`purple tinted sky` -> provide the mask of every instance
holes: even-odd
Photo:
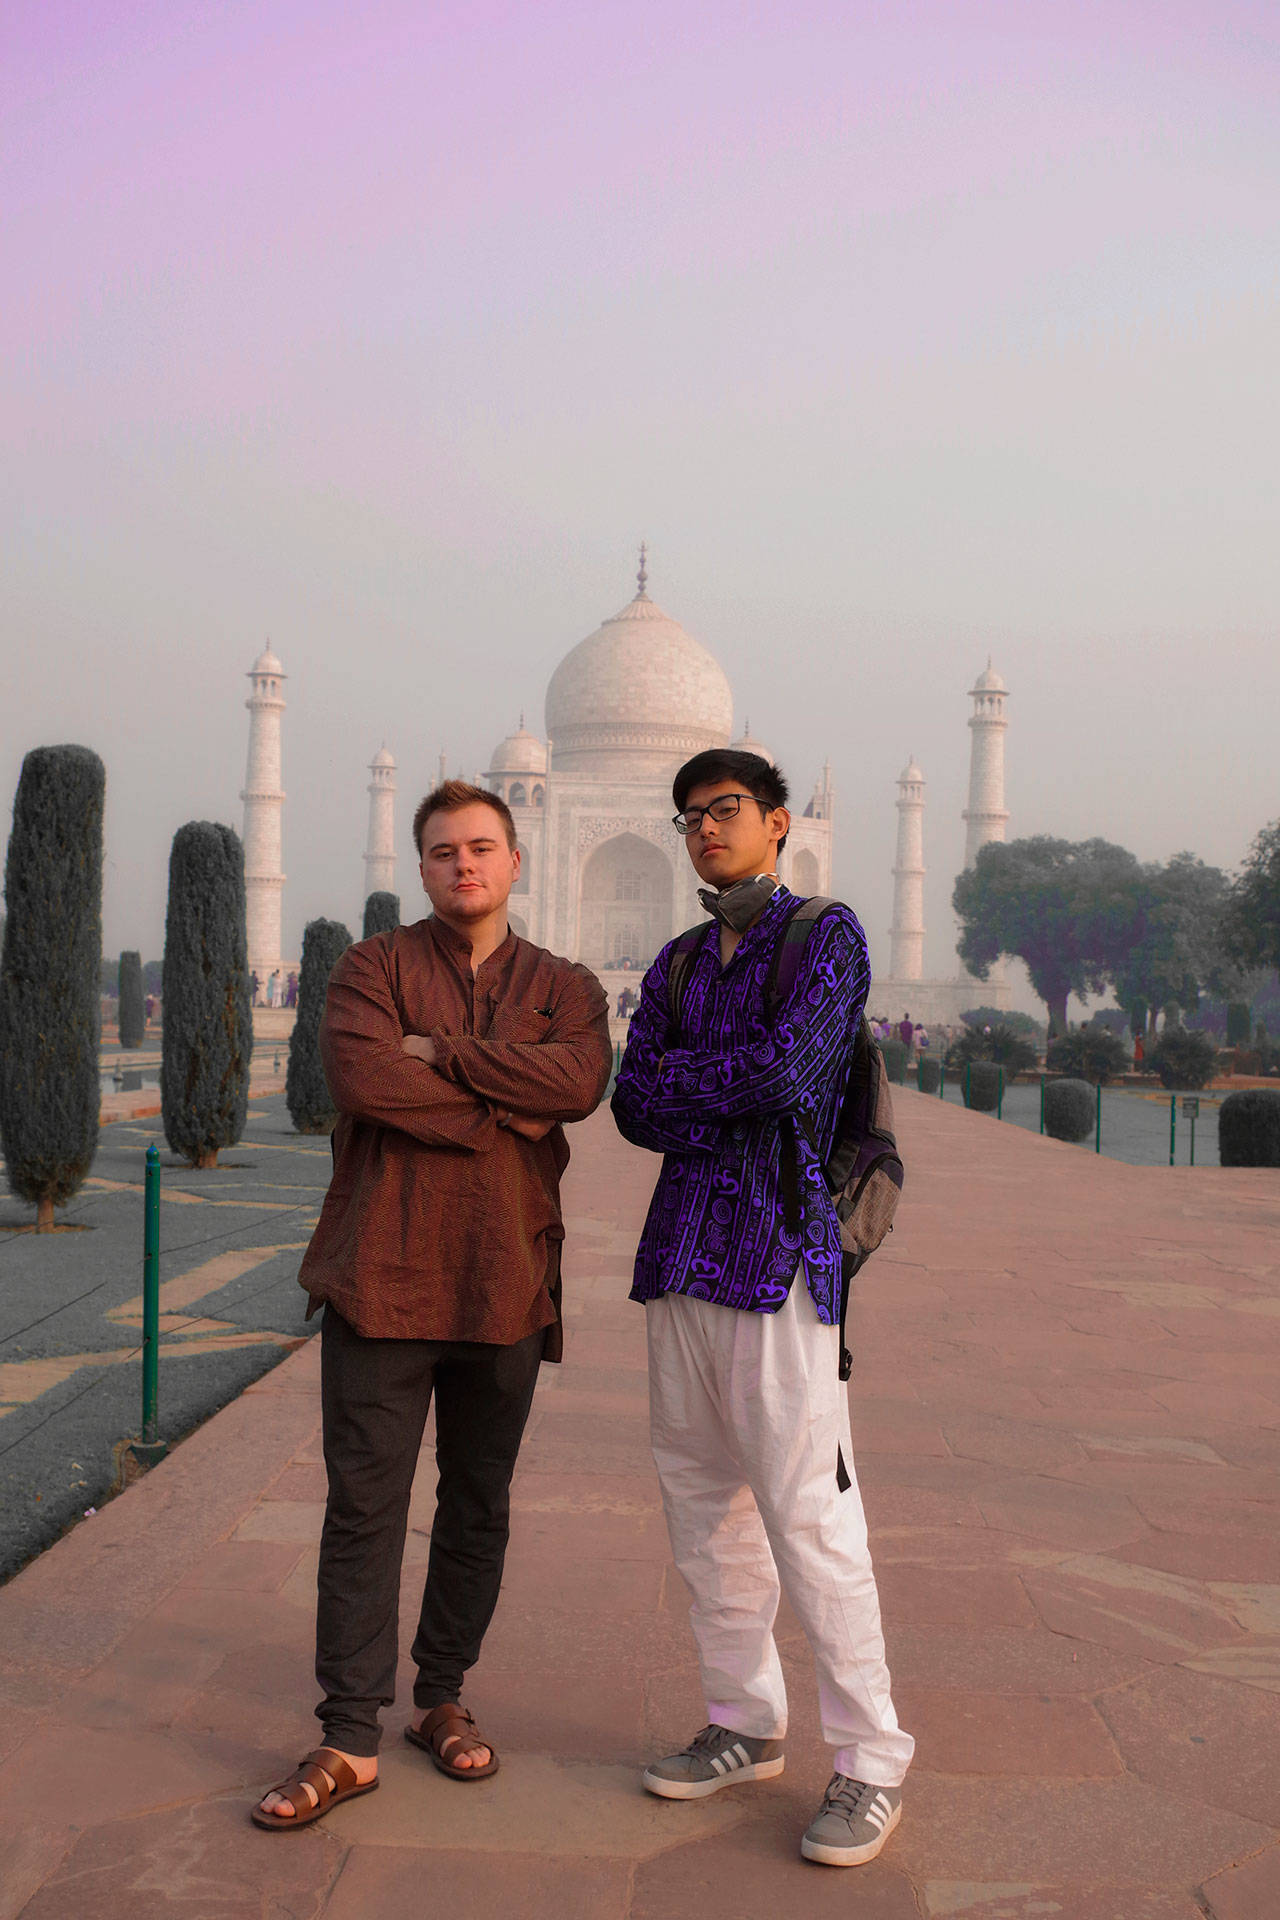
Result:
[[[7,799],[27,746],[66,737],[98,746],[110,775],[106,942],[159,952],[168,838],[190,816],[239,820],[246,668],[268,633],[290,672],[286,741],[288,920],[358,913],[367,761],[385,734],[401,761],[405,820],[442,744],[468,770],[541,694],[560,654],[627,598],[639,535],[653,543],[653,595],[718,652],[750,717],[805,789],[830,750],[841,796],[839,885],[863,910],[885,963],[895,773],[912,750],[929,776],[930,966],[948,966],[946,903],[961,844],[968,685],[990,648],[1011,686],[1010,831],[1102,832],[1153,858],[1184,846],[1233,864],[1277,800],[1277,368],[1280,16],[1273,5],[416,6],[58,5],[5,8],[2,614],[6,661],[0,784]]]

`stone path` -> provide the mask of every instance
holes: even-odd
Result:
[[[1268,1920],[1280,1912],[1280,1479],[1280,1295],[1275,1266],[1280,1186],[1271,1174],[1128,1168],[905,1091],[898,1102],[911,1182],[899,1229],[858,1290],[854,1419],[900,1713],[920,1741],[902,1825],[879,1862],[848,1874],[801,1863],[796,1844],[827,1776],[806,1649],[785,1612],[779,1630],[794,1700],[785,1776],[690,1805],[651,1800],[636,1783],[642,1760],[687,1738],[701,1714],[683,1596],[671,1571],[646,1445],[642,1317],[623,1297],[654,1162],[619,1143],[605,1114],[576,1131],[570,1180],[569,1361],[544,1375],[518,1480],[514,1539],[502,1602],[468,1697],[502,1747],[503,1772],[474,1791],[444,1780],[398,1738],[409,1695],[389,1720],[381,1790],[299,1834],[259,1834],[245,1819],[250,1797],[311,1742],[310,1608],[321,1501],[314,1344],[302,1349],[211,1420],[155,1471],[0,1591],[0,1915],[35,1920],[233,1920],[262,1915],[349,1920],[441,1913],[619,1920],[855,1912],[872,1920]],[[421,1474],[407,1559],[406,1623],[425,1561],[432,1475]]]

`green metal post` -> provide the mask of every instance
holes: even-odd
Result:
[[[966,1062],[964,1074],[963,1093],[963,1102],[966,1108],[970,1106],[971,1072],[971,1062]]]
[[[1102,1086],[1100,1081],[1096,1088],[1096,1114],[1095,1137],[1095,1153],[1100,1155],[1101,1149],[1102,1092]]]
[[[1190,1147],[1189,1166],[1195,1167],[1195,1139],[1198,1102],[1192,1109],[1190,1121]]]
[[[940,1099],[944,1097],[945,1089],[945,1065],[940,1062],[940,1070],[939,1087],[938,1091]]]
[[[1176,1095],[1171,1095],[1170,1104],[1170,1135],[1169,1164],[1172,1168],[1176,1163]]]
[[[1004,1086],[1004,1080],[1003,1065],[998,1066],[998,1085],[997,1118],[1002,1118],[1002,1109]]]
[[[159,1304],[159,1231],[161,1165],[157,1146],[153,1143],[147,1148],[145,1169],[142,1394],[142,1437],[144,1444],[153,1445],[157,1442]]]
[[[1040,1084],[1040,1104],[1039,1131],[1042,1136],[1045,1131],[1045,1078],[1042,1073]]]

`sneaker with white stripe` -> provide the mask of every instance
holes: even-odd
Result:
[[[801,1840],[801,1853],[806,1859],[835,1866],[852,1866],[867,1863],[878,1854],[901,1818],[901,1790],[862,1783],[836,1772],[829,1782],[822,1807]]]
[[[651,1764],[641,1776],[644,1788],[661,1797],[686,1800],[705,1797],[727,1786],[776,1777],[784,1771],[783,1743],[776,1739],[754,1739],[714,1723],[700,1730],[688,1747]]]

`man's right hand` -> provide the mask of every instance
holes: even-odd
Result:
[[[552,1120],[514,1113],[507,1113],[499,1117],[499,1125],[532,1141],[539,1141],[547,1135],[556,1123]]]

